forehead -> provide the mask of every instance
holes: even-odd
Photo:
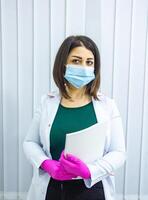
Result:
[[[76,47],[74,48],[73,48],[69,54],[68,58],[69,57],[75,56],[79,56],[83,58],[94,58],[94,56],[92,52],[90,52],[92,51],[84,47]]]

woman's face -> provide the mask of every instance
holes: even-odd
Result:
[[[84,47],[77,47],[73,48],[69,54],[68,58],[67,59],[67,63],[65,64],[69,64],[80,65],[94,67],[94,56],[92,52],[91,51]]]
[[[73,48],[69,54],[67,59],[67,63],[66,64],[80,65],[83,66],[94,67],[94,56],[92,52],[86,48],[82,46],[81,47],[77,47]],[[79,90],[83,90],[86,86],[83,87],[78,89],[73,86],[73,85],[69,83],[68,85],[70,89]]]

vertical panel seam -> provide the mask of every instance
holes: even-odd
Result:
[[[83,21],[84,25],[84,33],[86,36],[86,0],[84,0],[84,23]]]
[[[32,116],[33,118],[34,110],[34,94],[35,96],[34,91],[34,17],[35,19],[34,14],[34,0],[32,0]]]
[[[115,52],[115,44],[116,30],[116,0],[115,0],[114,5],[114,20],[113,35],[113,55],[112,59],[113,57],[112,62],[112,87],[111,96],[113,99],[113,95],[114,81],[114,66]]]
[[[129,98],[130,82],[131,66],[131,50],[132,38],[133,22],[132,24],[133,20],[133,5],[134,1],[133,3],[134,0],[131,0],[131,9],[130,24],[130,38],[129,42],[130,40],[129,51],[129,61],[128,76],[128,81],[127,96],[127,105],[126,109],[127,107],[126,112],[126,126],[125,128],[126,132],[125,130],[126,134],[125,136],[126,144],[126,150],[127,148],[128,129],[128,118]],[[126,188],[125,184],[126,178],[126,174],[127,162],[125,162],[124,169],[124,175],[125,173],[124,180],[123,195],[124,200],[126,197],[126,193],[125,188]]]
[[[3,122],[4,124],[3,117],[4,116],[3,109],[3,47],[2,32],[2,4],[1,0],[0,1],[0,24],[1,38],[0,37],[1,43],[0,41],[1,47],[1,89],[2,97],[1,95],[2,109],[1,113],[2,115],[2,148],[1,146],[2,150],[2,161],[3,177],[2,183],[3,185],[3,189],[2,193],[3,197],[1,198],[4,198],[4,139],[3,135],[4,133],[4,129]]]
[[[65,0],[65,13],[64,11],[65,15],[65,38],[67,35],[67,0]]]
[[[19,68],[18,63],[19,59],[18,50],[18,0],[16,0],[16,39],[17,57],[16,61],[17,63],[16,62],[17,70],[17,101],[16,99],[17,103],[17,147],[19,147]],[[17,199],[19,199],[19,195],[18,197],[19,191],[19,175],[18,177],[19,171],[19,149],[17,152]]]
[[[49,76],[48,82],[49,84],[50,81],[50,83],[49,85],[48,83],[48,89],[50,92],[50,88],[51,84],[50,80],[51,80],[52,73],[51,72],[51,30],[50,32],[51,28],[51,1],[49,1],[49,55],[48,59],[49,57],[49,61],[48,74],[49,72],[48,76]]]
[[[34,0],[32,0],[32,118],[34,114]],[[33,174],[33,167],[32,169],[32,176]]]

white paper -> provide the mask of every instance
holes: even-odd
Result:
[[[101,157],[102,157],[104,149],[105,144],[105,140],[108,129],[108,125],[107,121],[103,121],[105,122],[97,123],[89,127],[82,130],[71,133],[66,134],[65,149],[65,155],[68,153],[72,154],[80,159],[86,163],[92,162],[93,161]]]

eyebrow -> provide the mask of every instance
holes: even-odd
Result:
[[[77,56],[73,56],[71,57],[76,57],[80,59],[82,59],[82,57]],[[92,58],[87,58],[87,60],[94,59]]]

